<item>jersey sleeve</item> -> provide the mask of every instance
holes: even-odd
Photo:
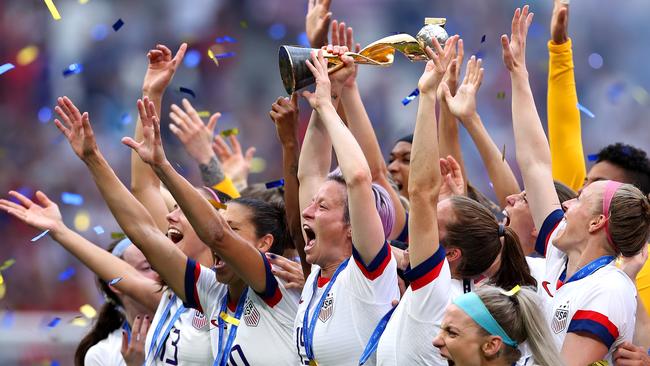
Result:
[[[404,275],[411,283],[410,288],[412,292],[411,297],[414,299],[408,303],[409,307],[407,310],[409,315],[421,321],[429,321],[440,320],[449,301],[449,296],[451,284],[451,276],[449,266],[446,260],[445,251],[441,245],[438,250],[429,258],[414,268],[408,268]]]
[[[535,249],[537,253],[543,256],[546,256],[549,243],[552,235],[558,226],[561,222],[564,216],[563,210],[557,209],[550,213],[545,220],[538,234],[535,245]]]
[[[265,292],[255,292],[268,306],[272,308],[276,305],[282,300],[283,294],[281,290],[278,282],[276,278],[273,274],[271,270],[271,265],[268,260],[264,254],[260,252],[265,268]]]
[[[105,356],[107,355],[102,355],[98,350],[96,347],[92,347],[90,348],[89,348],[85,356],[84,357],[84,365],[87,366],[109,366],[105,361]]]
[[[208,311],[221,301],[221,297],[225,294],[225,285],[218,283],[214,271],[201,265],[188,257],[186,266],[185,279],[185,294],[186,300],[184,306],[196,309],[205,314],[205,311]]]
[[[554,178],[576,191],[582,187],[586,175],[586,171],[581,134],[580,112],[577,107],[578,102],[574,72],[574,67],[572,53],[572,42],[570,38],[564,43],[558,45],[549,40],[548,46],[549,52],[549,66],[547,106],[549,139],[552,162],[552,173]]]
[[[569,324],[567,333],[588,333],[610,348],[621,335],[628,333],[625,329],[634,329],[636,304],[634,292],[632,286],[621,286],[619,281],[612,281],[594,288],[580,303]],[[631,337],[631,333],[626,335]]]
[[[388,242],[385,242],[383,246],[375,257],[369,264],[365,264],[357,250],[353,247],[352,251],[353,255],[348,266],[347,276],[341,278],[342,282],[349,282],[344,286],[354,293],[358,297],[370,300],[373,299],[377,301],[389,303],[393,300],[399,300],[399,291],[397,283],[397,266]]]

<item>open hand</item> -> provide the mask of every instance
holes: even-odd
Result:
[[[147,55],[149,62],[148,68],[144,78],[142,90],[144,95],[153,97],[156,96],[160,97],[171,81],[179,65],[183,59],[188,45],[184,42],[180,47],[173,59],[171,50],[164,45],[159,44],[153,49],[149,51]]]
[[[130,340],[128,335],[124,330],[122,333],[122,342],[121,353],[127,366],[143,366],[145,359],[145,342],[150,323],[149,316],[138,315],[133,322],[132,330]]]
[[[466,121],[471,117],[476,114],[476,94],[481,85],[484,71],[481,67],[482,63],[481,59],[476,60],[475,56],[472,56],[468,62],[466,68],[465,77],[454,98],[447,84],[441,84],[443,91],[444,98],[452,114],[462,121]]]
[[[303,91],[301,96],[305,97],[313,109],[318,110],[327,105],[331,105],[332,91],[332,83],[328,75],[327,62],[323,56],[323,51],[318,49],[318,52],[312,52],[312,60],[306,60],[305,62],[315,78],[316,86],[315,92]],[[345,56],[340,56],[345,64],[352,64],[352,58]],[[332,48],[332,52],[340,52],[340,50],[338,46]],[[340,80],[341,82],[345,81],[349,75],[349,74]],[[338,77],[342,76],[340,73]]]
[[[90,124],[88,112],[81,113],[68,97],[64,96],[57,99],[58,104],[55,108],[55,112],[60,116],[63,122],[58,119],[54,121],[56,126],[65,136],[76,155],[82,160],[93,155],[98,151],[94,134]]]
[[[272,110],[268,113],[275,124],[276,131],[282,145],[285,146],[292,144],[297,144],[297,130],[299,114],[298,103],[298,94],[294,92],[290,99],[285,97],[279,97],[272,106]]]
[[[501,39],[503,54],[503,60],[505,65],[510,72],[522,71],[526,71],[525,57],[526,45],[526,39],[529,27],[532,22],[534,14],[529,12],[529,6],[527,5],[522,8],[524,9],[517,8],[514,13],[511,26],[511,36],[509,40],[507,35],[502,35]]]
[[[215,128],[222,113],[214,113],[209,119],[206,126],[203,122],[196,111],[188,100],[184,98],[182,102],[184,110],[175,104],[172,104],[171,108],[170,117],[172,121],[169,126],[172,133],[177,136],[182,143],[188,153],[197,163],[207,165],[210,161],[214,154],[212,147],[212,142]]]
[[[256,151],[256,147],[249,147],[243,155],[241,146],[235,134],[232,134],[227,137],[230,144],[229,147],[222,135],[215,135],[212,146],[214,152],[215,152],[224,172],[240,190],[247,186],[247,180],[249,173],[252,160]]]
[[[418,87],[421,94],[435,93],[452,59],[453,50],[458,39],[457,35],[447,38],[444,50],[443,49],[434,37],[433,41],[435,52],[428,46],[426,47],[425,52],[430,59],[425,66],[425,70],[418,82]]]
[[[564,0],[554,0],[554,6],[552,15],[551,26],[551,38],[554,44],[558,45],[564,43],[568,40],[568,16],[569,6],[568,1]]]
[[[155,111],[154,103],[147,97],[142,100],[138,99],[137,106],[143,129],[143,142],[137,142],[130,137],[126,137],[122,138],[122,143],[133,149],[145,163],[155,166],[160,166],[167,162],[162,145],[160,130],[160,123]]]
[[[40,230],[48,230],[55,232],[65,227],[58,206],[52,201],[41,191],[37,191],[35,196],[39,203],[34,202],[20,193],[15,191],[10,191],[9,195],[19,201],[19,204],[5,199],[0,199],[0,208],[16,218],[33,227]]]
[[[445,158],[440,158],[440,168],[443,181],[440,191],[439,196],[440,201],[455,195],[464,195],[464,181],[459,163],[450,155]]]
[[[360,43],[355,43],[353,35],[353,27],[346,27],[346,24],[343,22],[338,22],[337,20],[333,20],[332,23],[331,32],[332,46],[342,46],[347,47],[347,50],[353,50],[358,53],[361,49]],[[354,69],[352,73],[343,83],[343,87],[349,87],[353,86],[355,82],[358,69],[358,65],[354,64]]]
[[[308,11],[306,17],[306,34],[311,47],[318,48],[327,45],[327,32],[330,22],[332,14],[329,10],[331,0],[308,0]]]
[[[266,253],[266,257],[270,262],[273,274],[285,281],[285,288],[302,290],[305,284],[305,280],[301,264],[279,255],[271,253]]]

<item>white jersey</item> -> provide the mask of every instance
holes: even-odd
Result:
[[[634,284],[624,272],[616,267],[613,260],[601,267],[597,266],[583,278],[573,280],[564,278],[567,259],[566,255],[553,245],[552,241],[562,220],[563,214],[561,210],[556,210],[547,217],[540,232],[544,237],[538,237],[537,247],[546,251],[547,261],[545,277],[542,284],[542,295],[546,297],[545,306],[545,315],[558,348],[561,348],[567,333],[574,332],[588,333],[608,347],[607,361],[612,363],[612,353],[623,341],[632,341],[635,326],[636,298],[636,290]]]
[[[122,328],[120,327],[108,335],[108,337],[100,341],[96,344],[89,348],[84,358],[84,366],[127,366],[121,354],[122,338]]]
[[[396,262],[392,256],[390,246],[386,242],[377,255],[369,265],[364,264],[357,251],[353,247],[353,257],[348,259],[348,266],[340,272],[327,295],[321,309],[315,309],[330,279],[320,278],[320,270],[313,270],[307,280],[302,293],[294,327],[294,338],[297,344],[300,365],[310,365],[304,345],[303,319],[309,307],[309,321],[313,318],[315,311],[319,311],[313,335],[313,355],[319,366],[357,366],[361,355],[370,337],[379,321],[392,307],[391,302],[399,299],[399,290],[397,284]],[[375,355],[366,364],[375,365]],[[315,293],[313,285],[316,281],[317,286]]]
[[[228,362],[229,366],[258,365],[296,365],[295,342],[293,336],[293,326],[298,306],[299,292],[285,288],[284,283],[272,274],[270,264],[265,256],[261,253],[266,269],[266,293],[260,294],[249,288],[243,304],[243,310],[231,348]],[[195,307],[209,315],[211,327],[210,328],[211,348],[214,355],[220,355],[219,344],[219,318],[227,293],[227,285],[217,282],[214,271],[188,259],[186,270],[186,294],[189,306]],[[231,328],[230,324],[223,322],[224,326],[221,342],[222,348],[226,346]],[[235,318],[236,300],[226,306],[227,314]]]
[[[439,351],[432,343],[436,335],[440,332],[441,322],[447,306],[452,298],[452,282],[449,266],[445,258],[445,250],[441,245],[436,253],[413,269],[408,270],[403,274],[411,283],[393,314],[385,330],[380,339],[377,351],[377,365],[435,365],[445,366],[449,363],[440,355]],[[462,281],[458,281],[460,286],[462,292]]]
[[[160,339],[177,310],[184,304],[169,288],[164,292],[146,337],[145,349],[147,365],[165,366],[172,365],[185,366],[212,365],[214,359],[210,347],[209,324],[206,317],[198,310],[187,308],[176,321],[165,339],[159,353],[155,358],[149,354],[155,330],[163,317],[167,318],[158,336]],[[172,303],[168,314],[164,314],[170,301]]]

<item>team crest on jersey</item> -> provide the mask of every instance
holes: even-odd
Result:
[[[261,318],[261,314],[260,313],[256,308],[252,301],[248,300],[246,303],[244,311],[244,319],[247,326],[252,327],[257,327]]]
[[[560,305],[560,307],[556,309],[552,319],[551,328],[555,334],[561,333],[565,328],[567,326],[569,314],[569,302],[567,301],[564,305]]]
[[[319,320],[320,320],[324,323],[331,318],[333,311],[334,306],[333,301],[334,301],[333,296],[334,295],[330,292],[327,296],[323,303],[323,305],[319,314]]]
[[[204,314],[197,310],[195,310],[195,313],[192,322],[193,327],[197,329],[197,330],[201,330],[203,328],[208,325],[208,320],[206,316]]]

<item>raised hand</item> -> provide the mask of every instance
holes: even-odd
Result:
[[[291,98],[282,97],[278,98],[272,106],[272,109],[269,114],[275,125],[277,134],[282,145],[297,144],[297,130],[299,114],[298,103],[298,94],[294,92],[291,96]]]
[[[317,110],[324,106],[332,103],[330,98],[337,97],[332,95],[332,84],[341,85],[350,76],[354,66],[352,58],[343,54],[347,51],[347,47],[332,46],[332,48],[327,47],[329,53],[339,54],[345,66],[340,70],[333,74],[333,79],[331,82],[328,74],[327,61],[324,59],[322,49],[317,52],[312,52],[312,60],[306,60],[306,64],[314,76],[316,83],[316,89],[314,93],[307,91],[302,91],[302,96],[305,97],[313,109]]]
[[[144,97],[144,101],[138,98],[137,106],[143,129],[143,142],[137,142],[130,137],[125,137],[121,139],[122,143],[133,149],[145,163],[152,165],[163,165],[167,160],[162,145],[160,130],[160,123],[155,111],[154,103],[150,101],[148,97]]]
[[[440,201],[455,195],[464,195],[464,188],[465,186],[460,165],[450,154],[447,158],[440,158],[440,163],[441,175],[443,178],[443,182],[440,190],[439,197]]]
[[[155,49],[150,50],[147,55],[149,62],[148,68],[144,78],[142,90],[145,95],[153,97],[156,96],[161,96],[171,81],[175,73],[185,54],[187,48],[187,44],[183,42],[173,59],[171,50],[164,45],[158,44]]]
[[[77,107],[72,102],[69,98],[64,96],[57,99],[58,104],[55,108],[55,112],[60,116],[63,122],[56,118],[54,122],[58,129],[62,132],[70,144],[73,150],[78,157],[83,160],[97,152],[97,146],[93,131],[90,125],[88,111],[81,114]]]
[[[349,50],[347,46],[326,45],[328,46],[322,48],[330,54],[339,56],[343,62],[342,66],[337,66],[338,70],[331,72],[329,77],[332,85],[331,89],[333,95],[337,95],[346,83],[350,86],[354,84],[354,78],[350,83],[350,79],[356,72],[356,66],[351,57],[345,55]]]
[[[621,257],[621,263],[620,268],[629,276],[632,281],[636,281],[636,277],[643,267],[648,259],[649,254],[648,251],[648,246],[646,245],[639,253],[634,256],[630,257]]]
[[[58,206],[52,201],[41,191],[36,191],[36,197],[38,203],[34,202],[20,193],[15,191],[9,191],[9,195],[19,201],[19,204],[5,199],[0,199],[0,208],[16,218],[37,229],[42,230],[48,230],[55,232],[65,227]]]
[[[227,137],[231,147],[227,144],[222,136],[216,135],[214,138],[212,146],[214,152],[215,152],[225,174],[239,187],[247,187],[247,178],[250,170],[251,162],[256,151],[256,147],[251,147],[247,149],[245,155],[242,153],[242,149],[236,135],[232,134]]]
[[[271,265],[272,273],[285,281],[285,287],[288,289],[295,289],[302,290],[305,283],[305,279],[301,264],[293,261],[282,256],[271,253],[266,253],[266,256]]]
[[[455,96],[453,97],[447,84],[441,84],[443,91],[444,98],[452,114],[462,121],[466,121],[476,114],[476,94],[481,85],[484,71],[481,67],[482,63],[481,59],[476,60],[475,56],[472,56],[468,62],[466,67],[466,71],[464,79]]]
[[[442,101],[444,97],[443,95],[444,93],[443,85],[447,85],[453,97],[455,95],[458,87],[458,82],[460,74],[460,70],[463,63],[464,55],[464,45],[463,40],[459,38],[456,44],[456,47],[452,49],[452,61],[449,66],[437,90],[437,98]]]
[[[124,330],[122,333],[122,342],[121,353],[127,366],[140,366],[144,364],[145,358],[145,342],[147,333],[150,326],[150,320],[148,315],[146,316],[138,315],[135,319],[134,318],[130,341],[128,336]]]
[[[501,40],[503,52],[503,56],[504,64],[510,72],[526,71],[525,57],[526,45],[526,39],[529,27],[533,19],[534,13],[529,13],[529,6],[527,5],[522,8],[524,9],[517,8],[514,13],[511,26],[511,34],[510,41],[506,35],[502,35]]]
[[[308,0],[308,11],[306,17],[306,34],[311,47],[318,48],[327,45],[327,32],[330,22],[332,14],[329,10],[331,0]]]
[[[435,54],[429,46],[426,47],[425,51],[430,59],[425,66],[425,70],[418,82],[418,87],[421,93],[435,93],[452,59],[453,50],[458,39],[457,35],[449,37],[445,44],[445,48],[443,49],[435,38],[433,40],[434,42]]]
[[[212,147],[212,142],[215,128],[222,113],[214,113],[209,119],[206,126],[203,122],[196,111],[188,100],[184,98],[182,102],[184,110],[173,103],[171,107],[170,117],[172,121],[169,126],[172,133],[174,133],[184,145],[185,149],[192,158],[200,164],[208,164],[210,160],[214,155]]]
[[[558,45],[564,43],[568,40],[568,22],[569,0],[554,0],[554,7],[552,15],[551,26],[550,25],[551,33],[551,38],[553,42]]]
[[[333,46],[342,46],[347,47],[348,50],[354,50],[354,52],[358,52],[362,49],[359,43],[355,43],[353,35],[353,27],[346,27],[346,24],[343,22],[339,22],[333,19],[331,29],[331,37]],[[343,86],[348,87],[353,86],[355,82],[358,69],[358,65],[355,64],[354,70],[352,74],[344,81]]]
[[[625,342],[620,345],[612,355],[615,365],[628,366],[646,366],[650,365],[650,356],[644,348],[635,345],[629,342]]]

